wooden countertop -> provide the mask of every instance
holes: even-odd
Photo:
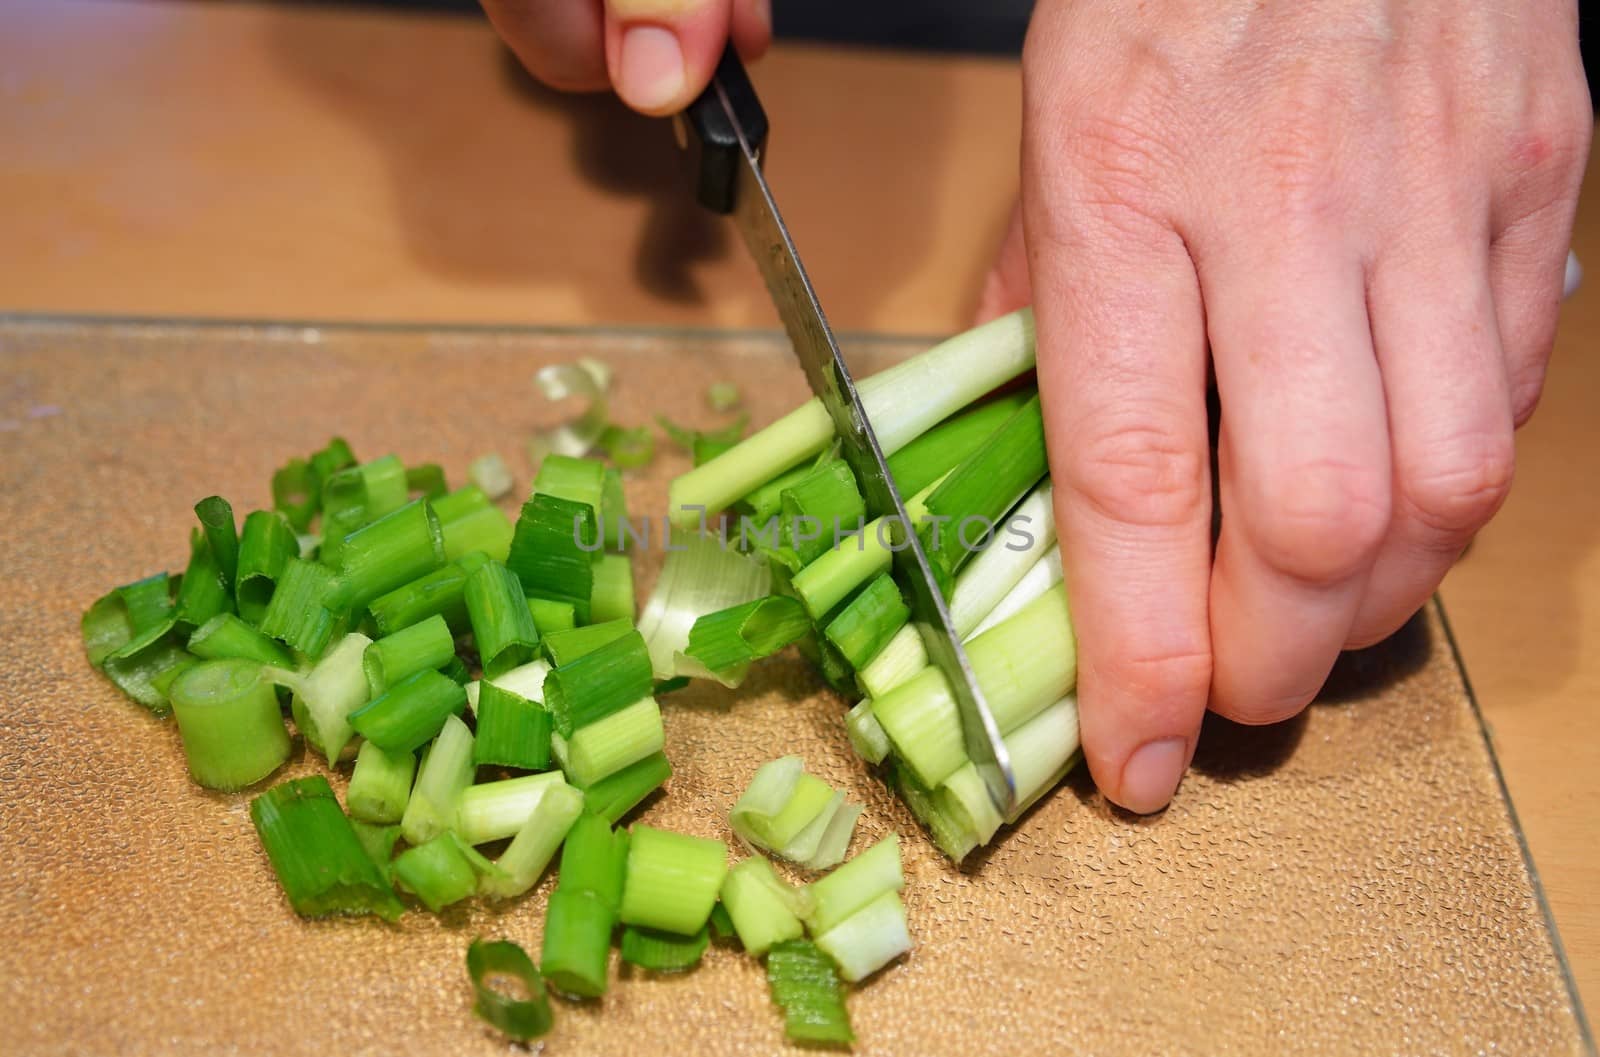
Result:
[[[599,98],[565,98],[543,91],[513,70],[486,25],[471,18],[232,4],[3,0],[0,24],[0,311],[464,322],[775,325],[759,281],[726,230],[697,213],[678,181],[670,130]],[[1008,62],[780,46],[756,74],[775,127],[770,172],[832,318],[839,328],[935,333],[962,327],[1016,189],[1018,83]],[[1514,496],[1445,584],[1444,597],[1583,993],[1600,996],[1600,716],[1600,357],[1600,282],[1569,302],[1542,409],[1521,437]],[[1581,257],[1600,269],[1600,180],[1590,180],[1573,245]]]

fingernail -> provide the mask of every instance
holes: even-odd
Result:
[[[642,110],[659,109],[672,103],[682,93],[686,79],[683,55],[675,33],[656,25],[636,25],[627,29],[622,38],[617,91],[628,104]]]
[[[770,0],[755,0],[752,6],[753,13],[762,23],[769,36],[772,31],[772,14]]]
[[[1141,814],[1158,812],[1169,804],[1182,777],[1186,762],[1187,746],[1185,739],[1173,737],[1148,742],[1137,749],[1129,759],[1123,770],[1120,796],[1115,799],[1124,809]]]

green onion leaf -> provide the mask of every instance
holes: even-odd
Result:
[[[234,607],[229,589],[212,548],[202,531],[196,530],[191,535],[191,552],[189,562],[181,579],[177,585],[177,596],[173,614],[174,620],[186,630],[192,630],[219,614],[232,611]]]
[[[542,972],[551,987],[564,994],[580,998],[596,998],[607,991],[607,968],[612,934],[617,920],[615,912],[591,891],[565,887],[559,883],[549,898],[543,934]]]
[[[403,852],[393,861],[392,874],[399,886],[417,896],[433,913],[474,894],[478,886],[477,873],[455,834],[446,832],[431,840]]]
[[[194,509],[200,521],[207,541],[221,575],[224,588],[231,595],[237,570],[239,542],[233,510],[228,501],[219,496],[210,496],[200,501]]]
[[[573,783],[581,788],[587,788],[662,750],[664,746],[664,726],[658,704],[652,697],[646,696],[628,706],[578,728],[568,741],[567,758],[562,766]]]
[[[637,631],[630,631],[553,670],[546,679],[544,703],[551,712],[556,730],[569,739],[577,729],[598,721],[648,696],[652,688],[652,674],[649,655],[643,638]]]
[[[1005,393],[986,400],[949,418],[911,442],[886,460],[893,481],[902,495],[914,495],[948,473],[973,453],[1019,409],[1033,397],[1034,391],[1029,389]]]
[[[470,632],[471,627],[464,596],[465,584],[470,574],[491,560],[484,552],[474,551],[459,557],[444,566],[380,596],[370,603],[369,610],[380,634],[389,635],[436,615],[443,616],[454,635]]]
[[[613,826],[660,786],[672,775],[671,765],[664,753],[656,752],[584,788],[585,810],[599,815]]]
[[[742,943],[739,938],[731,917],[725,905],[719,900],[712,910],[709,920],[709,927],[712,939],[719,941],[731,940]]]
[[[157,715],[164,715],[171,710],[166,693],[172,681],[188,667],[196,663],[196,659],[179,645],[170,625],[157,625],[138,635],[104,659],[102,670],[125,694]]]
[[[259,662],[233,658],[204,661],[189,667],[170,684],[169,697],[180,732],[190,774],[202,787],[229,792],[247,787],[273,773],[288,757],[291,744],[272,683],[263,678]]]
[[[403,836],[410,845],[422,844],[455,825],[458,804],[464,790],[471,784],[474,774],[472,733],[458,717],[452,715],[446,719],[444,726],[420,763],[416,780],[401,823]]]
[[[598,513],[603,509],[606,486],[607,467],[598,460],[559,454],[551,454],[543,460],[539,467],[531,494],[543,494],[589,506]]]
[[[845,1006],[844,989],[829,958],[812,942],[795,939],[774,944],[767,953],[768,984],[774,1001],[785,1015],[785,1036],[794,1041],[848,1046],[855,1039]]]
[[[552,665],[564,666],[616,640],[629,635],[635,630],[628,620],[617,619],[605,622],[592,624],[552,633],[543,642],[544,651]]]
[[[381,871],[364,850],[325,778],[318,775],[282,783],[251,800],[250,815],[274,870],[295,912],[305,917],[318,917],[331,914],[372,913],[391,921],[401,916],[402,908]]]
[[[506,564],[518,577],[528,595],[573,603],[580,623],[589,623],[589,608],[593,590],[593,556],[600,548],[595,509],[589,506],[540,492],[526,503],[517,522]]]
[[[333,572],[321,564],[294,558],[285,563],[282,574],[261,621],[260,629],[264,634],[277,639],[313,659],[320,658],[333,638],[344,630],[348,620],[348,611],[340,599],[341,587]]]
[[[460,714],[466,707],[466,695],[461,685],[437,671],[423,670],[392,685],[382,694],[351,714],[348,721],[352,729],[390,753],[413,752],[439,733],[447,718]]]
[[[443,467],[436,463],[425,463],[405,468],[405,479],[408,495],[431,499],[444,496],[449,491]]]
[[[560,773],[551,771],[467,786],[459,795],[453,829],[468,845],[477,845],[514,836],[525,824],[549,786],[564,784]]]
[[[598,508],[605,548],[618,552],[624,551],[626,541],[622,528],[628,519],[626,496],[620,471],[614,468],[607,468],[605,472],[601,504]]]
[[[170,627],[174,606],[171,578],[163,572],[118,588],[116,592],[124,605],[132,635],[137,636],[158,627]]]
[[[245,517],[239,543],[235,593],[239,615],[253,624],[259,624],[264,617],[276,584],[289,560],[298,556],[299,550],[294,528],[289,520],[279,511],[254,511]]]
[[[625,924],[638,925],[686,935],[696,933],[705,925],[727,872],[727,849],[723,842],[636,825],[631,830],[627,869],[619,918]]]
[[[527,603],[539,636],[543,641],[550,633],[571,630],[576,627],[576,617],[575,608],[571,603],[559,602],[541,598],[528,598]]]
[[[887,891],[832,928],[816,937],[816,946],[835,962],[843,979],[853,983],[861,981],[911,949],[912,943],[907,927],[905,911],[899,894]]]
[[[623,931],[619,952],[623,961],[643,969],[660,972],[681,972],[697,966],[709,944],[709,930],[704,925],[696,934],[685,936],[629,925]]]
[[[753,661],[770,655],[805,636],[813,627],[803,606],[792,597],[773,595],[699,617],[691,628],[685,653],[699,662],[724,685],[735,686],[741,681]]]
[[[476,710],[477,722],[474,761],[477,765],[491,764],[534,771],[544,770],[550,764],[551,715],[539,704],[489,681],[481,684]]]
[[[692,628],[700,617],[738,606],[768,595],[772,579],[768,567],[711,536],[674,531],[655,589],[640,615],[639,628],[647,643],[655,676],[664,680],[675,676],[705,674],[702,666],[680,655],[687,649]]]
[[[401,834],[399,825],[380,826],[352,819],[351,826],[356,836],[370,859],[382,871],[384,876],[388,878],[394,851]]]
[[[802,565],[808,564],[835,545],[846,532],[859,531],[866,520],[866,509],[852,473],[844,460],[829,460],[784,490],[780,498],[780,540],[794,551]]]
[[[898,835],[891,832],[868,849],[825,876],[809,885],[807,891],[811,905],[803,917],[813,936],[825,933],[887,892],[901,892],[904,886]]]
[[[553,1023],[550,1005],[538,970],[523,949],[510,941],[485,941],[479,937],[470,945],[467,955],[467,970],[475,991],[474,1014],[514,1040],[524,1042],[548,1033]],[[492,978],[511,977],[525,990],[525,997],[514,997],[491,985]]]
[[[409,799],[417,763],[414,752],[389,753],[373,742],[367,741],[360,746],[345,798],[352,818],[375,824],[400,823]]]
[[[558,884],[562,888],[590,892],[615,913],[620,909],[627,863],[629,836],[625,830],[612,830],[610,821],[598,814],[584,813],[576,819],[567,835],[563,850]]]
[[[538,642],[538,633],[520,581],[507,567],[497,562],[491,562],[475,570],[468,578],[464,590],[465,602],[485,675],[492,677],[527,663],[533,659]]]
[[[909,619],[909,609],[890,575],[881,575],[872,581],[844,607],[825,629],[826,638],[841,652],[852,667],[859,669],[867,665],[893,638]]]
[[[294,661],[289,651],[234,614],[224,612],[216,615],[193,632],[188,641],[188,651],[203,659],[242,658],[284,669],[293,669]]]
[[[455,654],[454,640],[444,617],[435,615],[374,642],[366,648],[363,661],[364,670],[373,697],[380,695],[390,686],[420,671],[441,669]]]
[[[274,473],[271,482],[274,509],[283,515],[297,532],[307,531],[319,507],[320,492],[319,485],[314,479],[310,465],[305,459],[294,458]]]
[[[384,593],[411,582],[444,565],[446,559],[439,522],[428,501],[420,499],[405,504],[349,534],[339,547],[338,560],[343,588],[340,599],[347,608],[360,609]]]
[[[625,554],[602,554],[593,565],[589,620],[595,623],[621,619],[632,623],[635,615],[634,585],[630,560]]]
[[[134,634],[128,609],[121,590],[117,589],[99,598],[85,611],[80,623],[80,627],[86,653],[91,664],[97,668],[102,667],[106,658],[128,644]]]

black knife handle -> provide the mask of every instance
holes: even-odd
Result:
[[[711,82],[706,89],[680,116],[686,134],[684,143],[693,175],[697,200],[708,209],[721,214],[733,213],[739,168],[744,164],[743,152],[735,126],[728,113],[729,107],[757,159],[764,161],[768,127],[766,115],[731,41],[725,48]]]

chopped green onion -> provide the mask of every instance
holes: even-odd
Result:
[[[697,966],[709,944],[709,930],[704,926],[693,935],[685,936],[629,925],[623,931],[620,947],[622,961],[646,970],[660,972],[681,972]]]
[[[359,468],[365,494],[366,515],[369,521],[374,521],[402,507],[407,503],[410,493],[408,473],[397,456],[390,454],[363,464]]]
[[[409,798],[417,763],[415,754],[411,751],[389,753],[372,741],[361,744],[345,797],[352,818],[375,824],[399,823],[404,814]]]
[[[872,711],[903,764],[911,768],[926,786],[935,787],[968,760],[957,708],[948,683],[939,668],[928,667],[873,702]]]
[[[295,694],[292,704],[296,722],[309,743],[324,754],[330,764],[337,762],[353,734],[349,716],[368,702],[369,688],[363,669],[363,656],[371,640],[359,633],[350,633],[325,655],[306,676],[286,681]]]
[[[178,585],[173,619],[188,630],[197,627],[219,614],[232,611],[234,607],[227,584],[211,546],[202,531],[197,530],[192,534],[190,560]]]
[[[549,898],[544,930],[541,962],[544,976],[551,986],[561,993],[581,998],[592,998],[602,996],[607,988],[607,968],[612,933],[617,922],[616,913],[591,891],[566,887],[559,883]]]
[[[458,656],[453,656],[440,668],[440,672],[465,688],[468,683],[472,681],[471,674],[463,660]]]
[[[544,702],[551,712],[556,730],[569,740],[576,730],[601,719],[649,695],[652,688],[652,674],[648,652],[643,638],[637,631],[631,631],[598,647],[567,663],[558,665],[545,680]]]
[[[498,453],[490,452],[470,462],[468,469],[469,480],[481,489],[490,500],[496,500],[506,495],[512,490],[514,483],[511,473],[504,460]]]
[[[340,551],[347,536],[363,526],[372,522],[375,517],[369,513],[366,481],[359,467],[349,467],[324,478],[321,483],[321,540],[318,559],[331,567],[337,567]]]
[[[603,510],[607,470],[604,464],[597,460],[561,454],[551,454],[541,461],[531,494],[545,494],[577,504],[588,505],[597,513]]]
[[[858,670],[870,662],[909,620],[909,609],[890,575],[880,575],[850,601],[826,627],[825,634],[851,665]]]
[[[549,451],[571,456],[583,455],[593,448],[606,427],[608,419],[606,393],[610,383],[610,369],[596,361],[585,359],[575,363],[552,364],[541,369],[534,376],[534,385],[547,400],[554,402],[575,398],[583,401],[583,409],[577,417],[537,437],[530,447],[530,453],[536,444],[541,452]]]
[[[481,488],[473,484],[458,489],[430,501],[442,527],[485,508],[493,508],[493,504]]]
[[[891,832],[868,849],[807,887],[810,905],[803,917],[813,935],[823,934],[862,909],[885,892],[900,892],[904,887],[898,835]]]
[[[571,603],[559,602],[541,598],[528,598],[527,603],[541,641],[552,632],[571,630],[576,626],[575,608]]]
[[[585,810],[598,814],[611,824],[615,824],[672,776],[672,768],[665,754],[658,751],[584,788]]]
[[[974,452],[1034,395],[1033,389],[997,395],[951,417],[918,437],[886,460],[892,478],[902,495],[910,495],[920,491],[953,469]]]
[[[334,573],[322,564],[293,558],[286,562],[260,625],[260,631],[315,659],[321,657],[331,640],[344,630],[349,613],[340,599],[341,586]]]
[[[713,411],[724,412],[735,409],[740,403],[742,399],[739,389],[733,382],[719,382],[709,385],[706,391],[706,401]]]
[[[272,683],[263,678],[260,664],[252,661],[234,658],[204,661],[187,668],[171,685],[169,694],[192,778],[203,787],[229,792],[254,784],[273,772],[289,757],[290,741]]]
[[[817,777],[803,772],[803,765],[798,756],[787,756],[770,762],[759,768],[750,785],[731,811],[730,822],[735,832],[748,843],[803,864],[814,855],[823,834],[843,802],[843,797]]]
[[[391,685],[421,671],[441,669],[455,654],[454,640],[443,616],[435,615],[376,641],[365,649],[363,665],[372,696],[379,696]]]
[[[848,531],[858,531],[865,522],[866,508],[850,468],[843,460],[831,460],[814,468],[812,472],[783,491],[780,501],[782,541],[795,551],[802,565],[808,564],[827,551]]]
[[[515,1041],[524,1042],[548,1033],[553,1023],[551,1008],[538,970],[523,949],[510,941],[486,941],[480,938],[473,941],[468,950],[466,966],[475,991],[474,1014]],[[491,978],[508,977],[520,982],[526,997],[513,997],[490,985]]]
[[[318,509],[320,496],[319,485],[313,477],[310,465],[305,459],[295,458],[273,473],[271,484],[274,509],[284,515],[297,532],[307,531]]]
[[[513,836],[521,830],[548,786],[563,784],[561,773],[553,771],[467,786],[458,796],[454,830],[468,845],[477,845]]]
[[[351,714],[348,720],[350,727],[365,738],[394,753],[414,751],[437,735],[448,718],[464,711],[466,700],[464,689],[451,678],[433,670],[422,670],[390,686],[383,693]]]
[[[782,504],[782,493],[794,484],[806,478],[815,469],[815,465],[803,463],[777,476],[752,491],[738,502],[738,508],[756,524],[763,524],[780,513]]]
[[[535,771],[549,767],[551,722],[550,715],[542,706],[492,682],[481,683],[476,711],[477,719],[474,761],[477,765],[492,764]]]
[[[1004,740],[1012,765],[1019,805],[1030,804],[1056,784],[1079,749],[1080,741],[1077,701],[1074,695],[1066,695],[1006,736]]]
[[[872,712],[872,701],[869,697],[857,703],[847,715],[846,724],[847,736],[853,749],[860,758],[870,764],[880,764],[891,750],[890,742]]]
[[[293,526],[283,514],[277,511],[254,511],[244,519],[239,545],[235,591],[239,614],[250,623],[259,624],[265,614],[275,587],[287,562],[298,555],[298,545]]]
[[[351,913],[372,913],[391,921],[401,916],[402,908],[379,867],[370,859],[324,777],[317,775],[282,783],[251,800],[250,816],[277,876],[295,912],[306,917]]]
[[[430,499],[441,497],[448,493],[448,486],[443,468],[438,463],[425,463],[405,468],[405,479],[408,496],[418,496]]]
[[[606,549],[618,552],[624,551],[627,540],[622,529],[628,519],[626,496],[620,471],[614,468],[607,468],[605,472],[601,504],[598,510],[602,524],[602,532]]]
[[[913,814],[928,830],[938,848],[954,862],[959,863],[977,846],[977,835],[968,828],[965,821],[954,818],[941,809],[932,790],[921,783],[910,768],[902,765],[894,768],[893,777],[897,791]]]
[[[163,572],[115,589],[116,594],[122,601],[133,637],[158,627],[170,627],[174,608],[171,578]]]
[[[542,659],[537,659],[526,664],[485,680],[502,689],[534,702],[543,703],[545,682],[551,669],[550,665]]]
[[[1019,582],[1044,552],[1056,543],[1052,485],[1048,477],[1004,519],[1004,526],[987,547],[970,560],[955,582],[949,601],[952,625],[957,635],[965,640]]]
[[[664,748],[664,727],[658,704],[653,697],[644,696],[633,704],[579,727],[568,740],[568,756],[564,768],[574,784],[585,789]]]
[[[558,667],[566,665],[616,640],[630,635],[635,630],[628,620],[617,619],[606,622],[591,624],[553,633],[543,640],[543,648],[551,664]]]
[[[446,832],[430,840],[403,852],[393,861],[392,874],[398,884],[418,897],[434,913],[473,894],[478,888],[477,872],[455,834]]]
[[[513,531],[510,520],[476,485],[470,485],[432,501],[439,520],[447,560],[454,561],[478,550],[499,561],[504,561],[509,551]]]
[[[469,575],[464,591],[464,596],[476,643],[485,675],[492,677],[533,660],[538,641],[538,633],[520,581],[507,567],[497,562],[489,562]]]
[[[884,517],[867,524],[861,534],[827,551],[793,576],[792,587],[812,618],[820,622],[861,585],[890,570],[895,540],[891,523]]]
[[[348,534],[339,550],[343,603],[352,608],[361,608],[384,593],[411,582],[442,566],[446,560],[440,524],[427,500],[419,498]]]
[[[817,947],[830,957],[838,967],[842,978],[853,983],[861,981],[911,949],[912,943],[906,924],[905,910],[899,894],[887,891],[815,939]]]
[[[573,603],[580,623],[587,623],[593,588],[593,555],[600,547],[594,507],[539,492],[526,503],[517,522],[506,566],[516,573],[528,595]]]
[[[629,836],[626,831],[612,829],[609,821],[600,815],[585,812],[576,819],[567,835],[563,851],[558,884],[563,888],[580,890],[592,893],[614,913],[620,909],[628,856]]]
[[[216,615],[192,633],[188,642],[188,651],[203,659],[244,658],[266,665],[289,669],[294,668],[294,661],[289,651],[234,614],[224,612]]]
[[[925,668],[930,663],[920,633],[913,627],[908,625],[901,628],[870,662],[858,671],[857,678],[862,689],[872,698],[881,697]]]
[[[709,927],[711,938],[717,941],[723,941],[727,940],[740,941],[731,917],[723,902],[719,900],[718,904],[714,905],[709,920]]]
[[[404,838],[412,845],[424,843],[455,824],[458,803],[464,790],[471,784],[475,769],[473,763],[473,734],[459,718],[453,715],[446,719],[444,726],[420,763],[417,778],[401,822]]]
[[[194,508],[222,578],[224,589],[231,593],[234,585],[238,561],[239,542],[233,510],[228,501],[219,496],[210,496],[200,501]]]
[[[787,596],[771,595],[729,609],[699,617],[691,628],[685,653],[699,662],[725,685],[735,685],[742,680],[752,662],[770,655],[799,640],[811,630],[811,623],[802,604]]]
[[[980,845],[989,843],[1004,820],[994,803],[984,780],[978,772],[975,765],[969,761],[952,773],[934,792],[935,804],[942,813],[954,820],[974,836]]]
[[[589,620],[595,623],[621,619],[631,623],[635,615],[635,599],[631,563],[625,554],[602,554],[593,565]]]
[[[134,634],[125,599],[118,588],[96,600],[84,613],[79,624],[86,653],[91,665],[97,668],[102,666],[106,658],[128,644],[132,639]]]
[[[388,877],[394,850],[400,838],[400,826],[396,825],[381,826],[352,819],[351,825],[355,834],[368,856],[384,875]]]
[[[482,552],[474,551],[461,556],[442,567],[374,599],[368,607],[380,633],[389,635],[436,615],[443,616],[454,635],[459,635],[471,631],[470,619],[465,605],[464,590],[468,576],[492,559]]]
[[[735,437],[726,439],[698,434],[692,439],[691,454],[692,465],[700,466],[719,456],[737,445],[739,438]]]
[[[854,1039],[844,1001],[844,991],[831,961],[816,945],[808,941],[796,939],[776,943],[768,950],[767,967],[768,981],[773,1000],[784,1013],[786,1037],[793,1041],[848,1046]]]
[[[579,817],[583,806],[582,794],[563,782],[555,781],[544,785],[529,814],[496,864],[501,876],[485,879],[481,887],[484,894],[499,898],[511,898],[522,894],[534,886]]]
[[[631,830],[627,870],[619,917],[622,922],[687,935],[698,931],[705,925],[727,872],[727,849],[723,842],[636,825]]]
[[[952,338],[922,354],[865,380],[858,386],[865,410],[885,454],[890,456],[946,417],[1035,365],[1032,310],[1023,309]],[[669,492],[669,514],[679,527],[696,524],[702,511],[719,512],[766,481],[824,450],[835,438],[834,424],[815,398],[717,458],[673,480]]]
[[[691,629],[699,617],[755,600],[769,593],[772,575],[766,565],[722,544],[714,537],[675,530],[655,590],[645,605],[638,626],[647,643],[655,676],[662,679],[699,672],[679,670],[686,665],[680,654],[687,648]]]
[[[620,469],[638,469],[648,465],[654,456],[655,439],[648,426],[626,428],[616,425],[609,425],[601,434],[598,445]]]
[[[795,911],[799,895],[779,878],[768,861],[760,856],[740,860],[728,873],[721,891],[721,905],[725,907],[742,944],[750,954],[759,957],[776,943],[800,938],[803,934],[802,924]]]
[[[973,639],[1014,615],[1035,599],[1063,581],[1063,572],[1059,547],[1052,547],[1029,568],[1017,583],[965,639]]]
[[[108,678],[128,696],[157,715],[164,715],[171,709],[165,693],[172,681],[188,667],[196,663],[196,659],[179,645],[169,625],[157,625],[141,633],[104,659],[102,669]]]

